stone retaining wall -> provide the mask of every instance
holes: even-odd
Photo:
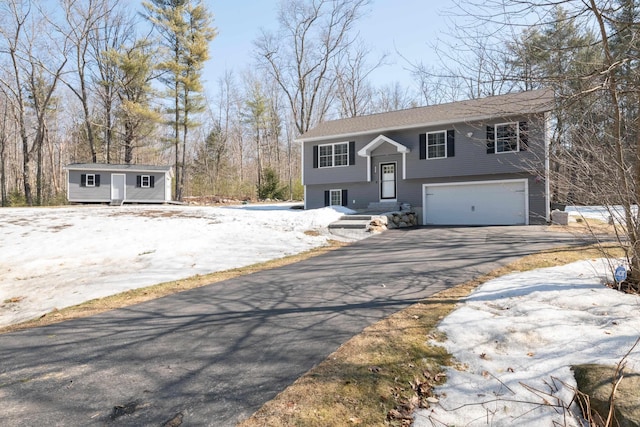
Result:
[[[418,217],[416,213],[412,211],[397,211],[383,214],[373,217],[367,229],[368,231],[379,232],[389,229],[393,229],[411,227],[418,225]]]

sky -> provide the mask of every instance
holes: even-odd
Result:
[[[431,45],[448,27],[447,11],[454,7],[454,0],[373,0],[368,12],[358,23],[357,29],[366,45],[370,47],[372,60],[385,53],[389,64],[382,67],[372,75],[372,83],[376,86],[383,86],[397,82],[407,86],[413,83],[406,61],[401,55],[413,62],[436,61]],[[237,77],[252,63],[253,42],[260,34],[261,29],[273,30],[277,28],[277,14],[278,0],[205,0],[214,16],[214,25],[218,31],[218,36],[211,42],[210,49],[211,58],[205,68],[204,75],[209,93],[213,93],[220,78],[224,76],[226,70],[232,70]]]

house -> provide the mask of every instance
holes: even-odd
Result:
[[[506,225],[546,223],[549,219],[548,144],[549,112],[553,105],[553,93],[549,90],[531,91],[324,122],[299,137],[302,147],[302,166],[306,209],[334,205],[341,205],[357,210],[375,209],[384,210],[412,209],[424,225]]]
[[[172,167],[166,166],[83,163],[74,163],[64,167],[67,172],[67,198],[69,202],[90,203],[111,203],[115,204],[130,203],[163,203],[171,201],[171,181],[173,177]]]

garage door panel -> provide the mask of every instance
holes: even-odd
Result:
[[[424,212],[426,224],[446,225],[510,225],[525,224],[527,216],[526,189],[526,182],[522,180],[503,181],[476,183],[469,183],[438,185],[426,185],[424,197]]]

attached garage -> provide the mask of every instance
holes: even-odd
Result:
[[[423,184],[423,224],[428,225],[528,225],[528,183],[526,179],[470,182],[427,184]]]

